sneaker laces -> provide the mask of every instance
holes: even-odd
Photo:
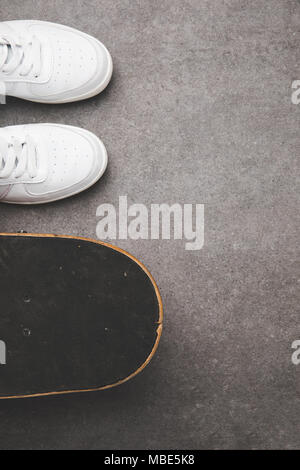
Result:
[[[38,173],[38,157],[36,145],[31,136],[28,135],[22,140],[13,136],[10,142],[6,141],[7,140],[0,136],[0,178],[12,178],[10,177],[19,178],[27,172],[30,178],[35,178]]]
[[[6,74],[10,74],[19,69],[19,75],[24,77],[28,76],[31,70],[36,78],[41,74],[41,44],[35,35],[30,38],[24,38],[14,39],[9,35],[0,33],[0,56],[0,71]]]

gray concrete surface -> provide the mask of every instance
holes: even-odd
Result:
[[[0,125],[40,122],[59,122],[85,127],[101,136],[108,149],[110,160],[108,173],[93,189],[75,198],[47,206],[31,208],[0,206],[0,226],[2,232],[21,230],[80,235],[95,237],[97,206],[104,202],[116,204],[120,195],[127,195],[131,203],[205,203],[205,247],[199,252],[185,252],[182,241],[115,241],[145,262],[158,281],[165,305],[165,329],[159,350],[151,365],[140,376],[119,388],[101,393],[0,403],[0,449],[85,449],[300,448],[299,418],[300,414],[300,368],[291,363],[291,343],[300,337],[296,260],[297,248],[297,225],[296,162],[299,152],[300,107],[291,103],[291,81],[300,78],[299,38],[300,2],[295,0],[55,0],[1,0],[0,19],[41,19],[68,24],[100,38],[111,51],[115,66],[114,77],[108,89],[98,97],[86,102],[55,107],[28,103],[13,99],[0,108]]]

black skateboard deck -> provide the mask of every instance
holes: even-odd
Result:
[[[0,398],[12,398],[49,395],[106,389],[121,384],[138,374],[150,361],[155,353],[161,336],[163,311],[161,298],[156,284],[150,273],[137,259],[120,249],[105,243],[82,238],[50,235],[22,234],[0,234]]]

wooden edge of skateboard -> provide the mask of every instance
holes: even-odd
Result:
[[[150,363],[156,352],[161,338],[163,326],[163,305],[160,292],[155,280],[150,272],[143,263],[142,263],[135,257],[126,251],[109,243],[85,237],[66,235],[47,234],[27,233],[0,233],[0,237],[4,236],[8,237],[11,236],[43,238],[54,238],[71,239],[85,241],[105,246],[121,253],[128,257],[138,264],[147,275],[151,281],[156,294],[159,306],[159,320],[157,323],[157,337],[151,352],[143,364],[134,372],[127,377],[115,383],[101,387],[89,389],[58,391],[32,394],[0,397],[0,400],[9,399],[28,398],[69,394],[106,390],[122,384],[132,379],[145,369],[146,366]]]

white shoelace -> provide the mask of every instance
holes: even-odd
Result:
[[[35,35],[30,38],[21,38],[15,39],[8,35],[2,35],[0,31],[0,71],[8,75],[18,70],[19,76],[24,77],[28,76],[31,71],[37,79],[41,72],[41,44]]]
[[[38,171],[38,157],[37,148],[31,136],[25,136],[27,137],[23,140],[13,137],[9,143],[7,140],[0,136],[0,180],[5,178],[8,179],[13,177],[17,179],[26,174],[27,172],[30,178],[36,178]]]

